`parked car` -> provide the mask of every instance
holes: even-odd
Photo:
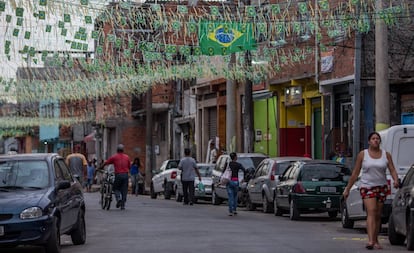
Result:
[[[411,150],[411,148],[414,144],[414,125],[397,125],[381,131],[379,133],[381,137],[381,148],[387,151],[391,154],[399,179],[402,180],[411,166],[414,162]],[[357,180],[350,190],[348,198],[341,201],[341,220],[343,228],[353,228],[355,221],[366,219],[366,214],[365,207],[361,198],[359,188],[359,180]],[[392,202],[395,197],[397,190],[392,187],[393,183],[392,177],[387,169],[387,180],[391,195],[388,195],[384,203],[381,221],[383,225],[388,222],[391,211]]]
[[[280,182],[277,185],[274,192],[274,212],[278,217],[284,213],[289,213],[290,220],[299,220],[301,213],[317,213],[328,212],[329,217],[333,218],[336,217],[340,209],[340,200],[343,191],[351,174],[351,170],[343,164],[327,160],[304,160],[293,163],[279,178]]]
[[[84,244],[86,240],[85,217],[85,202],[81,185],[73,176],[64,159],[57,154],[28,154],[6,155],[0,156],[0,218],[0,247],[12,247],[20,245],[39,245],[44,247],[46,253],[60,253],[60,235],[65,234],[70,235],[74,245]]]
[[[220,205],[223,201],[228,199],[226,188],[227,187],[220,184],[220,178],[223,172],[227,168],[227,164],[231,161],[229,154],[222,154],[217,160],[215,167],[214,167],[212,179],[213,179],[212,194],[212,205]],[[259,153],[237,153],[237,162],[241,163],[244,168],[249,172],[253,172],[260,163],[263,160],[268,157],[266,155]],[[239,191],[239,205],[246,205],[242,201],[246,199],[242,194],[244,192],[247,194],[247,183],[249,178],[247,178],[249,173],[244,174],[241,170],[239,173],[240,188],[245,188],[246,191]],[[243,181],[245,182],[243,187]]]
[[[414,165],[412,165],[404,179],[399,190],[398,190],[394,199],[392,203],[392,211],[389,217],[388,232],[388,236],[389,240],[392,245],[403,245],[406,240],[406,246],[408,250],[414,250]]]
[[[176,177],[178,172],[178,168],[179,160],[172,160],[170,159],[163,162],[161,166],[158,170],[152,171],[153,175],[150,188],[150,195],[152,199],[155,199],[158,195],[162,193],[165,199],[170,199],[174,192],[174,185]]]
[[[310,158],[304,157],[298,157],[286,156],[288,157],[283,157],[267,158],[262,161],[256,169],[252,177],[249,181],[247,186],[248,196],[246,204],[247,209],[252,211],[258,206],[262,206],[265,213],[272,213],[274,208],[273,207],[273,193],[276,186],[279,181],[278,176],[283,174],[290,164],[293,162],[301,160],[310,160]]]
[[[197,187],[200,181],[198,180],[197,175],[194,182],[195,190],[194,201],[196,202],[200,199],[204,200],[211,201],[212,191],[211,192],[212,186],[212,174],[215,164],[197,163],[197,166],[201,176],[201,181],[204,187],[203,188],[205,189],[199,189],[201,188]],[[183,191],[181,179],[181,171],[179,171],[177,176],[175,180],[175,198],[177,202],[181,202],[183,198]]]

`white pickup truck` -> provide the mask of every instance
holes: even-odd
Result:
[[[162,164],[158,170],[154,170],[151,184],[150,193],[151,198],[154,199],[158,197],[156,196],[162,193],[165,199],[170,199],[174,192],[174,188],[175,178],[177,177],[179,160],[165,160]]]

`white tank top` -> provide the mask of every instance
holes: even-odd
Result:
[[[364,149],[364,156],[362,164],[362,173],[360,181],[360,187],[369,187],[387,185],[386,172],[388,165],[388,161],[385,150],[383,150],[380,158],[376,159],[372,158],[369,154],[368,149]]]

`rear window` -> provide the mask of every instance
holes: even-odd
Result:
[[[245,169],[252,168],[257,168],[261,161],[265,159],[265,157],[238,157],[237,160]]]
[[[282,175],[291,164],[290,160],[289,162],[276,163],[273,165],[277,167],[276,168],[275,175]]]
[[[212,176],[212,172],[214,167],[214,165],[207,165],[209,166],[204,165],[202,166],[197,166],[201,176],[203,177],[207,177]]]
[[[333,164],[305,164],[302,168],[299,178],[303,181],[343,181],[343,177],[351,175],[349,168],[344,167]]]

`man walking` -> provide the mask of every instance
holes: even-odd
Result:
[[[125,204],[127,199],[128,187],[128,183],[129,175],[128,177],[129,170],[131,166],[131,162],[129,156],[124,153],[124,144],[119,144],[117,148],[117,153],[108,159],[102,166],[102,167],[106,165],[113,164],[115,171],[115,176],[114,187],[113,187],[117,203],[116,206],[118,208],[120,207],[123,211],[125,208]]]
[[[86,172],[87,164],[88,164],[85,156],[81,153],[80,152],[80,146],[76,145],[74,149],[74,153],[71,154],[66,157],[66,163],[69,167],[73,173],[77,175],[79,179],[81,185],[84,187],[86,186],[86,178],[87,170]]]
[[[197,167],[196,162],[190,155],[191,153],[189,148],[186,148],[184,151],[185,158],[184,156],[180,161],[178,165],[178,169],[181,170],[181,178],[183,190],[184,204],[185,205],[189,204],[193,206],[194,198],[194,194],[195,190],[194,183],[195,177],[195,173],[197,174],[200,181],[201,181],[201,176]]]

